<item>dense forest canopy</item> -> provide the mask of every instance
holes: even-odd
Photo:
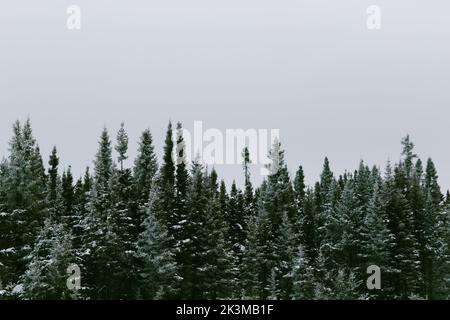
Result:
[[[369,167],[362,161],[356,170],[338,175],[332,172],[329,160],[325,158],[319,181],[310,186],[305,184],[303,167],[299,166],[294,177],[289,175],[282,145],[277,141],[268,156],[277,160],[278,169],[266,178],[260,186],[253,186],[250,175],[248,149],[242,150],[245,184],[241,189],[235,184],[227,187],[215,170],[204,167],[199,159],[190,164],[183,161],[183,149],[177,150],[178,158],[173,159],[174,148],[184,144],[180,123],[175,129],[169,123],[161,164],[157,161],[151,131],[145,130],[141,135],[137,156],[131,168],[124,166],[128,149],[128,136],[122,124],[113,142],[107,130],[102,130],[93,169],[87,168],[83,177],[75,180],[70,169],[60,170],[58,153],[55,147],[45,165],[29,120],[22,124],[18,120],[14,125],[8,156],[0,163],[0,299],[322,299],[448,299],[450,295],[450,196],[441,192],[438,182],[438,174],[431,158],[422,161],[414,152],[414,145],[407,135],[402,141],[401,161],[387,164],[385,168]],[[366,284],[367,267],[377,265],[381,272],[381,289],[369,290]],[[79,267],[81,287],[74,290],[68,283],[70,265]]]

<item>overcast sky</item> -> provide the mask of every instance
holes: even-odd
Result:
[[[318,178],[324,157],[329,156],[334,173],[355,169],[360,159],[383,167],[388,159],[399,160],[401,138],[409,132],[416,145],[416,152],[424,159],[429,156],[434,159],[444,188],[450,187],[450,11],[450,2],[442,0],[415,1],[345,0],[337,1],[301,0],[72,0],[6,0],[0,7],[0,156],[6,155],[13,121],[31,116],[35,133],[46,159],[53,144],[58,147],[63,167],[71,166],[78,175],[86,165],[92,165],[99,135],[104,125],[114,133],[124,120],[130,136],[130,157],[134,159],[137,140],[141,131],[148,127],[152,130],[159,155],[168,120],[183,122],[185,128],[192,129],[194,120],[202,120],[204,128],[279,129],[291,173],[301,163],[304,167],[310,184]],[[69,31],[66,27],[66,8],[73,3],[81,7],[81,30]],[[375,4],[381,8],[381,30],[375,31],[366,29],[367,7]],[[229,181],[234,178],[241,181],[241,167],[237,165],[218,167],[219,173]],[[254,170],[254,182],[260,182],[259,170]]]

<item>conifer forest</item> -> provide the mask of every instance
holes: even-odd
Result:
[[[0,164],[0,299],[154,300],[159,299],[296,299],[450,299],[450,194],[439,187],[437,170],[431,158],[420,159],[409,136],[399,137],[399,162],[370,167],[361,161],[359,167],[345,172],[332,172],[332,159],[324,159],[322,173],[312,186],[305,182],[304,169],[300,164],[289,164],[289,168],[297,168],[292,175],[285,162],[283,145],[277,141],[269,153],[269,158],[277,159],[278,169],[266,177],[260,185],[253,185],[249,169],[249,149],[242,150],[244,186],[227,185],[215,169],[206,166],[198,159],[190,163],[183,162],[183,147],[173,156],[176,146],[183,145],[181,126],[169,123],[163,150],[155,150],[151,130],[142,131],[133,167],[124,165],[130,147],[124,125],[116,132],[101,131],[97,152],[92,166],[79,178],[68,168],[62,168],[56,146],[49,156],[41,154],[29,120],[14,123],[8,150]],[[379,288],[368,289],[368,266],[375,266],[381,275]],[[72,273],[77,275],[77,281],[71,282]]]

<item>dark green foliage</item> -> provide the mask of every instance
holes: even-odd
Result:
[[[251,183],[249,150],[245,147],[242,153],[244,181],[242,188],[233,182],[228,190],[214,168],[206,168],[198,158],[190,166],[186,162],[187,151],[181,124],[177,124],[175,136],[170,123],[167,130],[161,166],[158,165],[149,129],[142,133],[133,167],[127,167],[128,136],[122,123],[114,147],[105,128],[101,135],[92,176],[87,168],[84,178],[74,179],[71,167],[59,168],[59,157],[54,147],[45,168],[28,119],[24,124],[14,123],[8,158],[0,162],[0,299],[312,299],[448,299],[450,295],[450,195],[441,192],[436,166],[430,158],[422,164],[408,135],[402,141],[403,149],[399,163],[387,165],[385,176],[377,167],[370,168],[362,161],[356,170],[337,175],[332,172],[329,160],[325,158],[319,181],[310,187],[306,183],[304,170],[300,165],[291,179],[280,142],[275,141],[270,152],[269,174],[258,188]],[[82,288],[76,294],[66,287],[67,267],[76,263],[81,270]],[[381,290],[369,290],[366,285],[368,267],[376,265],[381,269]]]

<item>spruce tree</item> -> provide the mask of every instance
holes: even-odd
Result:
[[[26,299],[50,299],[54,300],[63,299],[69,299],[73,297],[73,292],[69,291],[66,284],[67,275],[66,270],[71,265],[73,258],[71,247],[71,236],[62,224],[55,223],[54,221],[47,219],[37,238],[33,249],[30,254],[30,260],[27,265],[26,271],[21,278],[23,289],[20,296]]]
[[[309,300],[314,299],[315,295],[315,288],[314,269],[313,265],[306,254],[302,246],[299,246],[297,252],[295,252],[292,263],[292,287],[293,285],[292,294],[292,298],[296,300]]]
[[[244,184],[244,196],[243,194],[244,202],[244,219],[246,220],[251,216],[255,214],[255,202],[254,198],[252,182],[251,183],[250,165],[251,163],[249,150],[246,146],[242,154],[243,158],[243,165],[245,181]]]
[[[235,182],[233,181],[229,195],[228,200],[226,212],[226,218],[228,225],[228,238],[232,246],[234,254],[237,257],[238,261],[241,261],[245,246],[245,241],[246,235],[245,228],[246,218],[244,215],[244,206],[242,194],[241,190],[238,189]]]
[[[104,128],[101,135],[99,143],[99,149],[96,156],[95,165],[95,176],[88,206],[89,211],[85,218],[82,256],[86,282],[85,294],[94,299],[103,299],[114,298],[114,289],[110,284],[110,280],[118,268],[117,253],[113,245],[116,240],[116,236],[111,225],[111,221],[113,212],[113,197],[111,181],[114,173],[114,169],[111,144],[107,130]],[[105,272],[105,268],[109,271]]]
[[[183,263],[180,267],[180,275],[183,279],[181,285],[181,292],[185,298],[196,299],[206,298],[204,289],[207,277],[207,267],[208,239],[209,235],[206,233],[207,201],[207,195],[204,175],[202,166],[198,158],[193,163],[191,171],[192,181],[189,189],[188,198],[188,204],[189,208],[186,219],[186,222],[183,227],[185,233],[188,237],[180,241],[179,245],[180,255],[184,257]]]
[[[29,118],[22,127],[18,120],[13,127],[13,136],[10,142],[10,153],[7,163],[3,163],[2,176],[3,210],[2,217],[3,223],[8,231],[1,235],[0,261],[3,265],[3,269],[11,271],[2,276],[2,281],[5,285],[13,287],[17,284],[20,275],[24,273],[26,265],[36,237],[48,212],[46,206],[46,178],[40,152],[32,132],[31,123]]]
[[[117,143],[115,149],[118,154],[118,161],[120,165],[120,170],[123,171],[123,165],[124,161],[128,158],[127,154],[128,148],[128,143],[129,139],[124,127],[124,123],[122,122],[119,130],[117,134],[117,139],[116,137]]]
[[[56,147],[53,147],[52,152],[49,159],[48,180],[48,192],[47,199],[51,208],[56,206],[57,195],[58,190],[58,171],[59,159],[57,155],[57,152]]]
[[[225,219],[225,213],[221,208],[218,178],[216,171],[213,169],[210,175],[205,178],[207,198],[206,210],[205,239],[208,243],[206,253],[205,297],[209,299],[225,299],[239,296],[241,287],[239,279],[239,270],[236,257],[233,254],[231,245],[227,238],[228,230],[228,226]]]
[[[138,151],[138,155],[135,160],[133,173],[135,192],[138,199],[138,205],[144,205],[147,203],[152,182],[156,175],[158,168],[156,157],[153,144],[153,138],[149,128],[142,133],[139,144]]]
[[[138,274],[140,283],[137,295],[137,298],[148,299],[171,299],[180,297],[179,287],[179,283],[182,279],[179,275],[178,267],[176,261],[175,251],[171,246],[173,240],[166,227],[155,215],[156,207],[156,200],[158,196],[158,190],[156,187],[156,176],[150,186],[149,197],[146,215],[143,225],[143,231],[138,240],[137,253],[138,258],[143,262]]]
[[[162,165],[160,169],[158,185],[159,190],[159,194],[157,206],[158,208],[156,213],[157,217],[169,226],[177,224],[177,218],[174,214],[175,198],[175,165],[173,157],[174,148],[172,124],[169,122],[165,140],[163,159]],[[173,231],[169,227],[169,232]]]
[[[450,231],[450,223],[448,213],[443,200],[444,198],[440,190],[438,182],[438,176],[433,161],[429,159],[427,160],[424,188],[425,198],[424,218],[423,243],[423,268],[425,287],[425,297],[430,299],[443,298],[448,297],[450,285],[449,277],[450,275],[450,255],[448,239]]]
[[[389,294],[386,289],[384,281],[384,275],[392,271],[389,268],[389,253],[393,248],[395,242],[395,238],[388,228],[388,218],[382,192],[382,188],[377,181],[373,187],[372,196],[368,203],[367,210],[362,222],[360,238],[362,248],[359,256],[361,259],[361,267],[364,274],[369,266],[374,265],[378,266],[382,272],[382,277],[381,290],[373,290],[368,292],[364,286],[360,293],[366,293],[368,297],[378,299],[383,298],[387,298]],[[362,274],[357,275],[362,277]]]
[[[115,170],[112,179],[112,192],[114,201],[112,213],[108,221],[112,234],[115,241],[114,248],[117,252],[118,268],[113,280],[116,287],[116,297],[130,299],[134,297],[134,293],[137,289],[136,266],[136,248],[137,236],[134,223],[135,213],[133,203],[133,179],[131,169],[125,168],[123,163],[128,157],[127,153],[128,149],[128,138],[123,122],[117,134],[115,150],[117,151],[118,157],[117,159],[120,164],[120,170]]]
[[[404,193],[405,173],[404,167],[400,164],[400,166],[396,166],[392,176],[388,170],[385,180],[385,184],[383,192],[384,200],[386,204],[386,210],[388,218],[388,226],[389,230],[394,236],[396,240],[394,245],[391,249],[389,254],[390,264],[390,269],[393,273],[388,274],[388,285],[391,286],[393,297],[406,299],[419,293],[421,278],[418,244],[415,237],[414,230],[414,219],[412,211]]]

